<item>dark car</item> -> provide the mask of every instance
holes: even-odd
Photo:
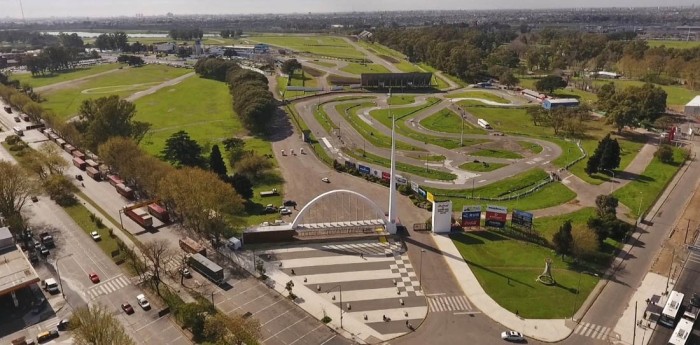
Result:
[[[39,247],[38,251],[44,256],[48,256],[50,253],[47,247],[46,248],[43,244]]]
[[[132,306],[128,303],[125,303],[121,304],[121,306],[122,310],[128,315],[133,314],[134,312],[134,310]]]
[[[700,309],[700,294],[694,292],[690,300],[690,304],[695,307],[699,307]]]
[[[68,330],[69,328],[69,320],[65,319],[62,319],[57,325],[58,330],[63,331]]]
[[[81,181],[83,181],[83,179],[82,175],[75,175],[76,180]]]
[[[297,206],[297,202],[293,200],[285,200],[283,204],[285,206],[290,206],[295,207]]]

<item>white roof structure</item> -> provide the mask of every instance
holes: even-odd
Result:
[[[559,98],[555,99],[549,99],[545,100],[545,102],[549,102],[551,104],[564,104],[579,103],[579,100],[575,98]]]
[[[700,106],[700,95],[699,95],[695,97],[690,101],[690,102],[685,105],[687,106]]]

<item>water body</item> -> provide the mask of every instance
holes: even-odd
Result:
[[[76,33],[80,38],[95,38],[106,32],[87,32],[65,31],[50,31],[42,33],[52,35],[58,36],[61,32],[69,35]],[[167,38],[169,37],[167,33],[127,33],[127,37],[138,38]],[[204,34],[204,37],[217,37],[220,35],[214,34]]]

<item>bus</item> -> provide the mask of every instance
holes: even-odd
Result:
[[[668,345],[686,345],[689,338],[692,332],[693,328],[693,321],[684,318],[679,321],[669,340]]]
[[[478,125],[485,129],[492,129],[492,128],[488,122],[483,119],[478,119],[477,124],[478,122]]]
[[[675,321],[679,314],[679,310],[682,304],[684,298],[684,294],[673,290],[670,294],[665,306],[659,319],[660,323],[669,327],[675,327]]]
[[[24,134],[24,132],[22,128],[17,126],[12,128],[14,129],[13,130],[15,134],[19,136],[23,136]]]

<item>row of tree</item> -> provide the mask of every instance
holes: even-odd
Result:
[[[141,66],[145,63],[143,59],[139,56],[133,55],[122,54],[117,58],[117,62],[121,63],[125,63],[129,65],[130,66]]]
[[[122,31],[117,31],[112,33],[105,33],[98,36],[94,42],[94,46],[101,50],[118,50],[127,51],[129,46],[128,41],[128,37],[126,33]]]
[[[584,104],[578,107],[557,107],[550,110],[546,110],[539,106],[527,107],[526,112],[531,116],[534,126],[547,126],[552,128],[555,135],[565,134],[569,138],[581,138],[585,137],[588,127],[586,122],[590,120],[590,108]]]
[[[172,29],[169,31],[169,35],[172,39],[177,40],[186,40],[201,39],[204,33],[201,29],[197,28],[192,28],[190,29]]]
[[[620,133],[625,126],[634,127],[644,126],[647,127],[652,125],[656,120],[660,118],[665,111],[666,107],[667,94],[662,88],[649,83],[639,86],[629,86],[622,90],[618,90],[612,82],[603,86],[597,94],[598,98],[597,104],[599,109],[606,112],[607,122],[613,124]]]
[[[221,30],[220,35],[222,38],[232,38],[239,37],[243,34],[243,30],[225,29],[223,30]]]

